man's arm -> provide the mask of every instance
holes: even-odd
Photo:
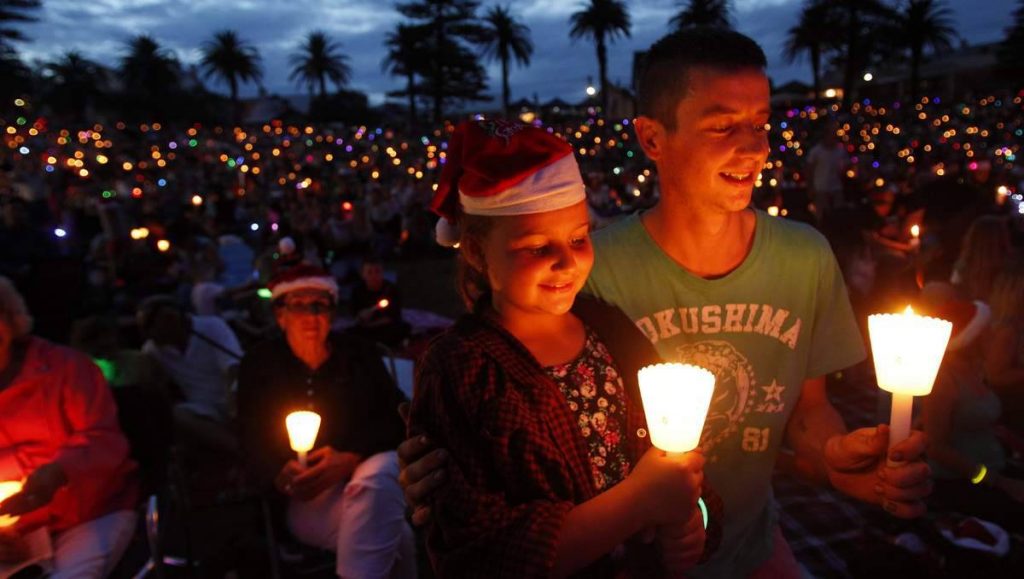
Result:
[[[930,468],[922,459],[927,441],[921,431],[912,431],[910,437],[888,449],[889,428],[885,425],[860,429],[848,433],[842,419],[827,398],[824,377],[805,380],[800,397],[787,425],[786,440],[794,452],[792,463],[795,470],[806,478],[821,483],[828,482],[838,491],[862,501],[879,505],[896,517],[911,518],[923,515],[926,509],[923,499],[931,492]]]
[[[805,380],[795,407],[786,427],[785,442],[793,452],[793,461],[791,465],[798,475],[807,480],[819,484],[828,484],[829,480],[824,460],[824,452],[827,441],[834,436],[846,435],[848,431],[842,418],[827,398],[824,376]]]

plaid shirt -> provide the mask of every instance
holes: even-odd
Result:
[[[526,348],[488,316],[472,314],[462,317],[454,327],[436,340],[419,364],[409,432],[429,434],[436,446],[449,449],[453,458],[448,468],[449,482],[436,493],[427,543],[435,569],[440,577],[545,577],[550,575],[564,518],[573,507],[596,496],[589,455],[575,418],[558,388]],[[630,460],[634,464],[650,446],[636,376],[639,367],[660,361],[649,342],[619,310],[580,295],[573,311],[604,340],[619,369],[630,400],[625,433]],[[618,565],[606,556],[577,575],[592,577],[628,576],[657,577],[657,555],[651,547],[631,544]],[[705,489],[705,499],[712,513],[712,521],[721,521],[721,500]],[[718,546],[720,527],[710,526],[705,557]]]

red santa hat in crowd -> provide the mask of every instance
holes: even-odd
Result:
[[[268,287],[271,292],[271,299],[276,300],[289,293],[305,290],[322,291],[330,294],[334,302],[338,300],[338,285],[334,278],[322,268],[306,264],[301,264],[282,271],[269,281]]]
[[[502,216],[531,214],[552,211],[568,207],[585,200],[585,188],[570,144],[541,128],[503,120],[465,121],[456,128],[449,141],[443,170],[430,209],[441,217],[436,227],[437,243],[453,247],[459,240],[457,225],[461,215]]]

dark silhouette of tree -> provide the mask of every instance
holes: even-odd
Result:
[[[952,24],[952,11],[940,0],[908,0],[904,5],[898,21],[901,32],[899,37],[910,52],[910,84],[912,100],[916,101],[919,93],[920,83],[920,69],[924,56],[925,49],[929,47],[936,52],[947,51],[952,48],[952,42],[959,37]]]
[[[0,46],[12,47],[11,43],[17,41],[26,41],[27,37],[11,24],[15,23],[22,23],[33,22],[37,20],[34,12],[41,7],[41,0],[0,0]]]
[[[434,122],[442,122],[445,103],[456,103],[470,100],[481,101],[490,99],[485,93],[487,88],[486,75],[476,54],[469,47],[483,42],[485,32],[475,14],[479,3],[474,0],[417,0],[398,4],[397,8],[400,13],[414,21],[411,25],[424,38],[421,45],[425,66],[415,72],[423,80],[417,92],[428,94],[433,101]]]
[[[138,35],[128,41],[126,45],[127,50],[121,59],[119,67],[126,102],[143,109],[146,113],[159,117],[165,109],[164,105],[170,96],[177,92],[182,77],[180,64],[172,53],[159,45],[156,40],[147,35]]]
[[[608,105],[607,55],[607,42],[616,39],[621,35],[630,37],[631,20],[625,4],[620,0],[590,0],[579,10],[570,16],[570,37],[574,39],[587,38],[592,40],[595,44],[597,55],[601,88],[601,99],[603,112],[607,113]]]
[[[848,107],[857,88],[861,72],[873,62],[887,55],[886,50],[890,49],[896,39],[895,27],[898,20],[897,12],[881,0],[834,0],[824,3],[829,9],[829,21],[834,23],[839,47],[834,61],[843,67],[843,104]]]
[[[791,63],[797,61],[805,52],[812,67],[813,88],[815,102],[820,98],[821,88],[821,68],[823,55],[830,47],[835,36],[835,25],[829,21],[829,9],[823,0],[812,0],[805,3],[801,11],[799,22],[788,31],[786,43],[784,49],[784,57]]]
[[[84,57],[78,51],[68,51],[56,60],[46,63],[43,68],[50,85],[48,98],[55,110],[69,115],[76,120],[83,120],[89,107],[95,104],[97,98],[101,93],[99,86],[105,84],[108,72],[102,66]]]
[[[1000,46],[998,54],[1000,67],[1007,71],[1016,72],[1024,71],[1021,55],[1024,54],[1024,0],[1018,0],[1018,5],[1013,14],[1013,23],[1006,30],[1006,37]]]
[[[681,29],[698,26],[707,26],[725,28],[731,28],[729,16],[730,9],[728,0],[687,0],[678,4],[682,8],[670,21],[670,25],[676,29]]]
[[[306,85],[311,95],[315,87],[319,90],[319,97],[322,101],[327,95],[326,85],[329,79],[337,88],[341,88],[347,84],[351,75],[351,70],[347,63],[348,58],[340,52],[340,46],[330,40],[326,33],[319,31],[314,31],[309,33],[298,52],[291,56],[291,62],[293,66],[290,79]]]
[[[404,96],[408,97],[409,121],[409,126],[413,127],[418,123],[417,106],[417,100],[418,96],[416,78],[427,66],[423,54],[423,44],[427,35],[425,30],[417,27],[400,24],[387,37],[385,43],[388,51],[382,63],[382,68],[391,75],[404,77],[406,81],[405,90],[388,92],[392,96]]]
[[[238,94],[239,84],[245,82],[258,82],[262,80],[261,59],[257,49],[238,37],[237,32],[230,30],[223,30],[214,34],[214,38],[203,45],[200,64],[207,78],[219,79],[227,83],[229,87],[235,123],[240,123],[240,108]]]
[[[509,86],[509,67],[512,59],[524,66],[528,66],[533,50],[529,28],[524,24],[515,20],[510,11],[510,7],[494,6],[484,17],[486,32],[488,37],[482,44],[484,57],[493,60],[497,60],[501,63],[502,71],[502,103],[504,114],[509,115],[510,91]]]

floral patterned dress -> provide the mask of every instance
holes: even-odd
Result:
[[[577,416],[577,422],[589,452],[595,485],[599,492],[611,487],[624,479],[631,469],[625,442],[625,428],[627,420],[627,401],[624,385],[617,369],[605,345],[591,329],[587,327],[584,347],[580,355],[568,363],[546,367],[545,371],[556,383],[565,397],[570,409]]]

